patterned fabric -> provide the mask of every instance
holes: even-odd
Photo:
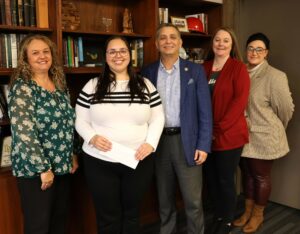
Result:
[[[22,79],[18,79],[13,86],[9,94],[9,114],[11,122],[12,138],[12,164],[13,174],[18,177],[37,177],[40,173],[51,169],[57,175],[67,174],[71,170],[72,164],[72,153],[75,113],[73,108],[71,107],[68,95],[64,92],[57,90],[50,92],[37,85],[35,81],[26,82]]]
[[[294,111],[294,106],[290,91],[286,74],[269,65],[266,60],[259,68],[250,72],[251,84],[250,94],[248,104],[246,111],[247,116],[247,120],[250,136],[249,144],[244,145],[242,156],[252,158],[268,160],[276,159],[286,155],[289,151],[288,141],[285,130]]]

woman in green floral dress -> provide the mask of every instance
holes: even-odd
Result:
[[[73,154],[73,141],[75,113],[70,104],[66,83],[62,68],[58,60],[55,44],[48,38],[41,35],[30,35],[21,41],[17,68],[12,76],[9,97],[9,114],[11,123],[12,139],[12,152],[11,156],[13,173],[17,178],[24,218],[24,234],[31,234],[59,234],[65,233],[65,222],[67,214],[67,205],[69,185],[69,174],[75,172],[78,166],[77,159]]]

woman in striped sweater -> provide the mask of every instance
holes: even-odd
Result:
[[[130,48],[126,39],[119,37],[110,37],[105,45],[106,57],[106,62],[103,73],[99,78],[92,79],[85,85],[78,98],[76,106],[76,128],[79,134],[83,137],[84,165],[86,178],[93,197],[97,219],[98,232],[107,234],[126,233],[135,234],[139,233],[139,205],[144,193],[148,186],[153,174],[153,160],[151,153],[156,149],[164,124],[164,116],[159,94],[149,80],[141,77],[133,72],[131,65]],[[111,150],[116,142],[136,151],[135,158],[140,162],[135,170],[124,165],[110,157],[105,153]]]

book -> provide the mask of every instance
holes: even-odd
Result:
[[[48,0],[36,0],[36,21],[37,27],[42,28],[49,28],[48,10]]]
[[[35,11],[36,6],[35,4],[35,0],[30,0],[30,4],[29,8],[30,14],[30,26],[32,27],[36,27],[36,9]]]
[[[23,4],[24,18],[24,26],[25,26],[29,27],[30,25],[30,0],[23,0]]]
[[[83,51],[83,46],[82,37],[78,37],[78,51],[79,61],[79,65],[83,65],[84,60]]]
[[[168,23],[169,19],[169,12],[168,8],[159,8],[159,22],[160,24],[164,23]]]
[[[16,68],[17,66],[17,39],[16,34],[10,34],[11,48],[11,66],[12,68]]]
[[[17,10],[18,14],[18,25],[20,26],[24,26],[24,13],[23,4],[23,0],[18,0]]]
[[[143,41],[142,39],[138,39],[137,42],[137,66],[141,68],[143,66],[144,54]]]
[[[5,0],[0,0],[0,22],[3,26],[4,25],[6,24],[5,9]]]
[[[11,0],[11,21],[13,26],[17,26],[18,25],[17,10],[17,6],[18,2],[17,1],[19,0]]]
[[[132,40],[130,44],[131,50],[131,62],[133,67],[137,67],[138,66],[138,62],[137,58],[138,60],[137,55],[138,57],[137,52],[137,44],[138,44],[137,40]]]
[[[4,136],[6,137],[1,137],[1,144],[0,144],[2,147],[1,152],[1,156],[0,167],[6,167],[11,166],[11,156],[10,158],[11,153],[11,149],[12,137],[10,136]],[[3,128],[2,126],[1,128]],[[2,132],[2,129],[1,130]]]
[[[11,4],[10,0],[4,0],[5,2],[5,17],[6,25],[12,25],[11,10]]]
[[[0,110],[1,114],[0,112],[1,117],[0,118],[8,118],[8,85],[0,85]]]

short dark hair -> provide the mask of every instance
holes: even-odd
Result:
[[[253,41],[258,40],[259,40],[263,42],[268,50],[270,49],[270,41],[268,37],[264,34],[260,32],[256,33],[255,33],[249,36],[246,43],[246,46],[249,46],[247,45]]]
[[[159,25],[156,31],[156,38],[157,40],[159,36],[162,28],[169,27],[170,27],[174,28],[177,32],[179,36],[179,38],[181,38],[181,34],[178,28],[178,26],[177,28],[174,24],[170,23],[163,23]]]

